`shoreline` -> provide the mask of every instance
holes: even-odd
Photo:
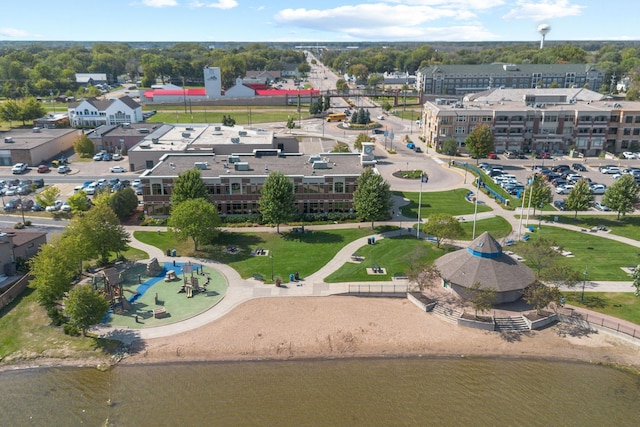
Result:
[[[352,359],[449,358],[477,358],[539,360],[599,364],[640,374],[640,361],[638,357],[638,346],[608,334],[581,330],[572,325],[558,323],[545,329],[528,333],[506,334],[478,330],[454,325],[419,309],[406,299],[390,298],[369,298],[346,296],[325,297],[261,298],[248,301],[240,305],[223,317],[197,329],[169,337],[138,341],[133,344],[125,358],[105,357],[70,359],[35,359],[0,364],[0,372],[17,370],[59,367],[91,367],[103,369],[120,364],[128,366],[185,363],[223,363],[285,361],[322,361]]]

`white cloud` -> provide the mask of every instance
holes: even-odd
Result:
[[[527,19],[535,21],[542,21],[554,18],[558,18],[572,16],[579,16],[585,7],[575,4],[571,4],[569,0],[545,0],[536,3],[529,0],[518,0],[516,7],[511,9],[503,18],[508,20],[521,19]]]
[[[191,7],[197,8],[201,7],[214,8],[225,10],[234,8],[238,6],[238,2],[235,0],[219,0],[216,2],[205,2],[195,1],[190,4]]]
[[[30,36],[28,32],[26,31],[13,28],[0,28],[0,36],[2,36],[12,38],[25,38]]]
[[[160,8],[169,6],[169,7],[178,5],[178,2],[175,0],[142,0],[142,4],[146,6]]]

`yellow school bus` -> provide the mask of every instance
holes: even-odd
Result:
[[[347,117],[345,113],[332,113],[334,114],[329,114],[327,117],[327,122],[339,121],[343,121],[346,120]]]

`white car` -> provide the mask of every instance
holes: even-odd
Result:
[[[637,158],[636,153],[630,152],[623,152],[622,155],[623,158],[628,159],[635,159]]]
[[[48,205],[45,209],[46,212],[52,212],[60,210],[61,206],[62,208],[63,202],[60,200],[56,200],[53,205],[49,206]]]
[[[595,195],[603,195],[605,192],[607,187],[605,185],[601,184],[595,184],[591,186],[592,193]]]
[[[60,210],[64,212],[69,212],[71,211],[71,207],[68,203],[64,203],[60,206]]]
[[[12,168],[12,174],[21,174],[27,171],[28,165],[25,163],[16,163]]]
[[[121,166],[114,166],[110,168],[110,172],[115,173],[122,173],[126,172],[125,168]]]
[[[574,185],[570,184],[569,184],[562,186],[558,186],[555,190],[556,193],[559,194],[569,194],[570,192],[574,187]]]
[[[115,153],[114,155],[113,153],[112,160],[116,161],[121,160],[123,159],[121,158],[123,158],[121,154]]]
[[[384,116],[380,115],[381,116],[377,116],[377,120],[384,120]]]

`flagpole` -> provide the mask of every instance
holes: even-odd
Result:
[[[477,188],[475,200],[474,214],[473,225],[472,240],[475,240],[476,230],[477,213],[478,207],[479,190],[480,186],[480,175],[478,175],[477,180]]]
[[[422,189],[423,175],[421,172],[420,179],[420,188],[419,195],[418,212],[417,219],[418,221],[416,234],[416,238],[419,239],[420,234],[421,216],[421,205]]]

